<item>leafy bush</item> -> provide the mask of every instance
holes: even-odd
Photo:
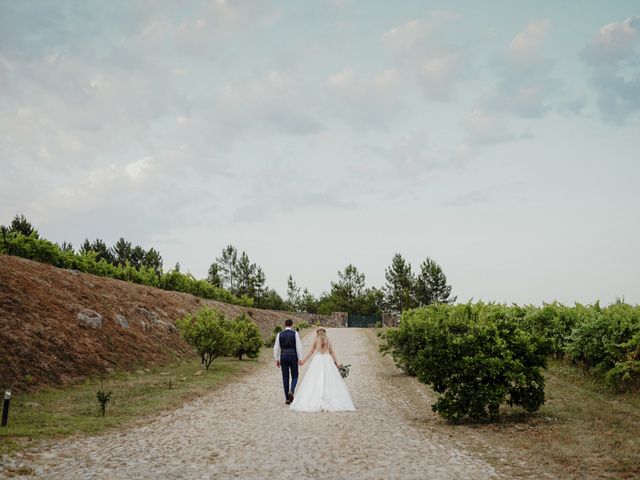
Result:
[[[136,268],[127,262],[123,265],[115,265],[102,258],[98,259],[98,255],[94,250],[76,254],[71,251],[63,249],[56,244],[45,239],[39,239],[35,230],[31,235],[26,236],[18,232],[3,230],[0,240],[0,253],[17,256],[53,265],[62,268],[72,269],[92,274],[180,292],[187,293],[204,298],[237,305],[252,306],[254,300],[245,296],[238,298],[226,290],[212,285],[205,280],[198,280],[189,274],[184,274],[175,269],[164,274],[153,267],[140,266]]]
[[[262,340],[259,328],[255,323],[250,320],[248,316],[243,314],[232,321],[232,327],[238,338],[237,346],[232,355],[236,357],[241,361],[244,354],[250,358],[257,358],[260,352],[262,345]]]
[[[541,335],[551,342],[552,353],[557,357],[561,357],[565,354],[566,348],[571,336],[572,331],[580,319],[579,309],[576,307],[568,307],[555,302],[548,304],[544,304],[542,308],[531,306],[521,308],[516,306],[512,307],[514,315],[520,317],[524,329],[534,334]]]
[[[399,366],[442,395],[432,408],[446,419],[457,420],[466,417],[476,420],[489,417],[495,418],[502,403],[523,407],[527,411],[536,411],[544,402],[544,379],[541,370],[546,367],[547,355],[551,352],[550,343],[540,335],[530,333],[521,328],[519,320],[508,307],[497,305],[467,304],[454,306],[444,305],[434,305],[404,312],[398,328],[389,330],[385,335],[386,343],[381,346],[382,351],[391,355]]]
[[[238,348],[240,341],[239,337],[230,323],[221,312],[208,308],[204,308],[197,312],[195,316],[188,315],[183,319],[175,322],[181,334],[186,341],[195,348],[207,370],[215,359],[221,356],[230,356],[234,355]]]
[[[640,308],[619,302],[602,309],[598,306],[581,309],[582,319],[573,331],[570,341],[567,347],[567,352],[574,361],[580,362],[596,374],[603,377],[609,385],[619,390],[627,390],[640,386]]]

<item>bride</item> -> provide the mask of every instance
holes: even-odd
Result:
[[[294,411],[308,412],[331,411],[356,411],[346,384],[339,373],[337,359],[324,328],[318,328],[316,332],[316,338],[310,351],[300,365],[304,365],[311,356],[311,363],[298,391],[290,407]]]

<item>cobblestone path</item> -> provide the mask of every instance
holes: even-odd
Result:
[[[274,478],[319,479],[482,479],[499,477],[490,465],[453,445],[447,437],[415,428],[407,418],[401,394],[381,380],[382,360],[367,331],[358,329],[329,329],[328,333],[340,362],[353,365],[347,382],[358,412],[322,413],[294,413],[284,404],[279,370],[269,361],[255,373],[175,410],[153,417],[147,424],[92,437],[77,438],[43,446],[23,457],[20,463],[34,471],[37,478],[60,479],[270,479]],[[312,335],[307,335],[304,344],[311,342]]]

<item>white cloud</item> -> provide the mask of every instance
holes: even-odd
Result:
[[[526,118],[538,118],[543,116],[554,108],[554,103],[563,85],[551,75],[553,62],[541,53],[543,44],[551,29],[551,22],[547,19],[538,19],[528,23],[522,31],[515,35],[507,47],[505,52],[498,56],[494,63],[494,69],[498,76],[496,88],[480,96],[477,105],[479,109],[494,114],[513,115]]]
[[[128,164],[124,168],[127,175],[133,180],[137,180],[141,178],[149,167],[152,160],[152,156],[148,156],[135,161]]]
[[[599,29],[591,43],[583,52],[584,57],[589,61],[593,63],[609,63],[624,59],[635,53],[635,49],[640,39],[640,17],[636,16],[632,16],[620,22],[615,22],[605,25]]]
[[[530,57],[537,54],[549,32],[551,28],[551,21],[548,19],[539,19],[531,21],[524,29],[514,37],[509,46],[509,50],[510,54],[518,58],[526,57]]]
[[[399,73],[396,69],[386,69],[369,78],[364,78],[357,75],[353,68],[346,68],[339,72],[329,75],[326,82],[328,88],[327,99],[324,103],[324,111],[343,119],[358,129],[367,129],[371,127],[381,128],[387,126],[404,107],[397,98],[399,86],[401,81]]]
[[[412,77],[419,87],[425,98],[429,100],[449,100],[456,86],[465,76],[468,68],[469,58],[465,49],[457,45],[458,41],[447,42],[444,27],[457,19],[457,15],[447,11],[436,11],[431,13],[431,19],[426,21],[422,20],[411,20],[384,33],[381,38],[381,42],[388,52],[390,58],[396,65],[396,69],[400,74]]]
[[[592,80],[597,92],[599,109],[603,119],[615,123],[624,123],[631,116],[640,112],[640,52],[638,48],[640,44],[640,17],[632,16],[620,22],[609,23],[600,28],[591,42],[582,52],[582,57],[590,67],[592,72]]]

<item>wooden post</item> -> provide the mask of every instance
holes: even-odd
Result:
[[[1,425],[2,427],[6,427],[8,422],[9,407],[11,396],[11,392],[10,390],[6,390],[5,392],[3,404],[3,409]]]

